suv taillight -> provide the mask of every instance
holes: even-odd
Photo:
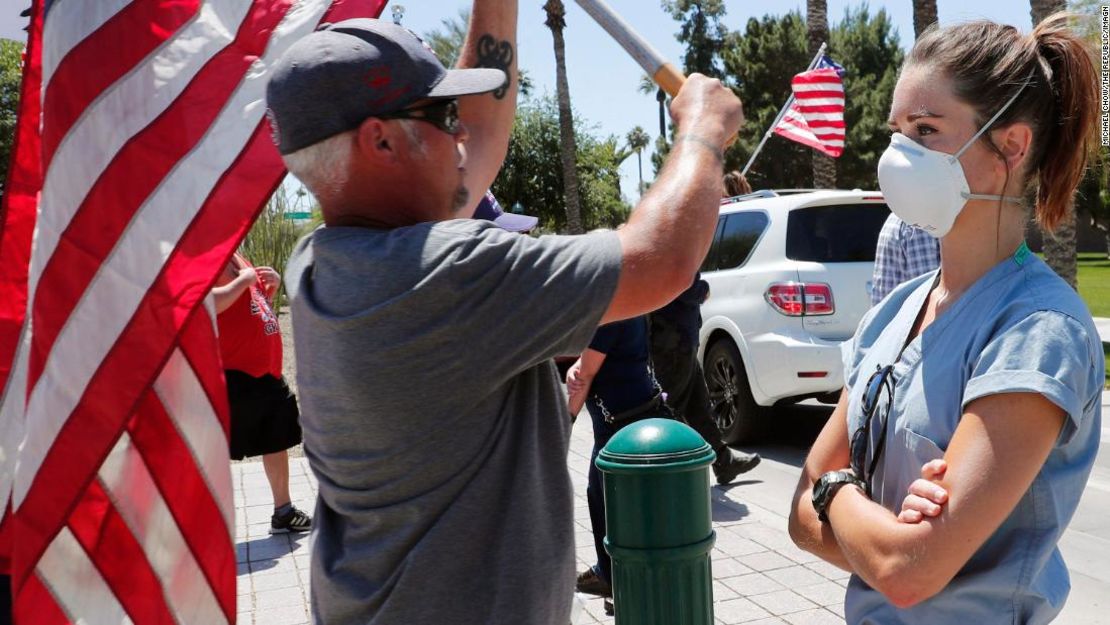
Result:
[[[823,283],[806,283],[788,282],[786,283],[774,283],[769,286],[765,294],[766,301],[777,311],[787,316],[831,315],[835,312],[835,308],[830,285]]]

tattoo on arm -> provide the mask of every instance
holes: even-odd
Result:
[[[493,92],[493,96],[499,100],[504,98],[509,88],[512,78],[508,71],[512,64],[514,57],[514,51],[512,45],[507,41],[497,41],[492,35],[484,34],[478,39],[477,50],[477,62],[476,67],[500,69],[506,73],[506,83]]]
[[[686,133],[678,135],[674,138],[675,143],[682,142],[689,142],[700,146],[710,151],[715,156],[718,163],[723,164],[723,154],[722,149],[718,146],[714,146],[713,144],[701,137],[693,134]]]

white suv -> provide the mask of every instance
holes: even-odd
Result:
[[[709,299],[702,305],[701,356],[715,416],[727,442],[750,442],[760,435],[771,406],[813,398],[834,404],[844,381],[839,344],[851,338],[868,305],[877,235],[890,212],[879,192],[857,191],[763,191],[722,201],[714,242],[702,267],[702,276],[710,285]]]

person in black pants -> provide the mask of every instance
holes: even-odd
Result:
[[[648,327],[646,317],[641,316],[604,325],[598,328],[588,348],[570,368],[566,376],[569,412],[574,418],[585,404],[591,417],[595,439],[588,471],[587,497],[598,563],[579,574],[576,583],[576,591],[611,598],[611,561],[603,543],[606,528],[602,477],[594,462],[599,452],[615,433],[630,423],[650,417],[668,417],[672,415],[663,400],[661,391],[651,372],[648,341]]]
[[[712,468],[719,484],[728,484],[741,474],[754,468],[762,460],[758,454],[747,454],[731,449],[724,443],[721,432],[712,415],[711,403],[702,369],[697,357],[701,323],[700,306],[708,298],[709,286],[698,273],[690,287],[667,305],[649,315],[651,355],[656,377],[666,394],[666,400],[677,418],[682,420],[696,430],[718,454]]]

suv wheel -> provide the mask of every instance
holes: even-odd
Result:
[[[711,345],[705,355],[704,370],[712,407],[712,413],[726,443],[740,443],[751,442],[758,437],[765,423],[766,409],[758,405],[753,398],[749,382],[739,352],[731,340],[721,339]]]

